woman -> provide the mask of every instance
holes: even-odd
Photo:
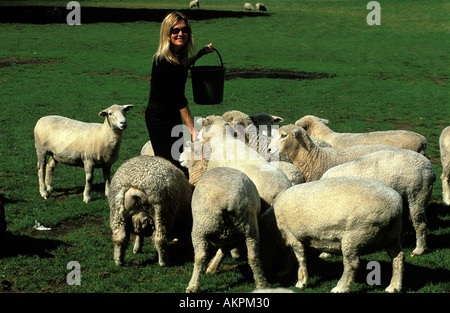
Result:
[[[182,116],[192,136],[192,140],[196,141],[197,133],[185,94],[185,85],[188,74],[188,67],[197,59],[203,55],[214,51],[212,44],[206,45],[196,56],[189,58],[190,54],[195,51],[193,36],[188,18],[180,12],[171,12],[163,21],[161,27],[159,48],[154,57],[153,62],[149,102],[145,114],[147,128],[155,155],[164,157],[179,167],[178,159],[181,152],[183,134],[180,132],[182,123],[181,116]]]

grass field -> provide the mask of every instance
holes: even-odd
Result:
[[[41,116],[55,114],[89,122],[102,122],[97,113],[114,103],[136,105],[128,114],[129,126],[124,135],[119,159],[113,167],[113,172],[126,160],[137,155],[148,138],[144,117],[148,96],[152,56],[158,45],[160,21],[83,23],[83,7],[143,8],[160,10],[187,9],[188,1],[125,0],[81,1],[81,25],[13,23],[2,23],[0,27],[0,194],[4,196],[8,233],[0,253],[0,292],[66,293],[121,292],[184,292],[193,270],[192,256],[173,244],[171,248],[174,258],[170,267],[158,267],[156,252],[148,241],[141,255],[133,255],[130,246],[124,267],[116,267],[113,261],[108,202],[103,193],[102,174],[97,170],[90,204],[83,204],[84,173],[82,169],[59,165],[55,171],[54,192],[46,202],[39,195],[33,132],[34,125]],[[449,3],[442,0],[381,1],[381,26],[370,26],[366,24],[367,1],[345,0],[265,0],[268,13],[237,17],[220,17],[215,11],[243,12],[243,2],[235,0],[204,0],[200,9],[211,11],[209,19],[191,19],[197,48],[211,42],[219,50],[228,70],[298,71],[329,74],[329,78],[313,80],[259,79],[235,79],[225,81],[224,103],[204,107],[194,103],[189,79],[185,89],[193,116],[206,116],[236,109],[249,113],[266,112],[281,116],[290,124],[308,113],[329,119],[332,130],[343,132],[359,132],[394,129],[407,129],[423,134],[428,140],[428,156],[435,168],[437,177],[428,214],[428,253],[419,257],[409,257],[415,243],[413,229],[409,226],[404,243],[406,262],[404,288],[406,293],[441,293],[450,291],[450,209],[441,202],[441,168],[438,141],[442,129],[450,124],[448,81]],[[251,271],[245,261],[227,258],[217,274],[202,277],[202,292],[250,292],[254,287]],[[357,293],[382,292],[389,283],[391,270],[390,260],[384,251],[364,256],[353,290]],[[309,266],[311,285],[304,292],[330,292],[342,274],[342,258],[334,257],[326,261],[311,259]],[[366,263],[372,260],[379,261],[382,267],[382,286],[369,286],[366,282]],[[65,278],[71,270],[66,267],[70,261],[78,261],[81,267],[81,285],[68,285]],[[1,1],[0,6],[11,5],[66,5],[65,1],[22,1]],[[218,64],[217,55],[207,55],[198,64]],[[36,219],[52,231],[32,230]]]

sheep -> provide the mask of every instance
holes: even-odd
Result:
[[[256,6],[256,11],[267,11],[267,10],[264,4],[262,3],[257,3]]]
[[[232,128],[224,119],[218,116],[209,116],[205,118],[201,118],[197,121],[202,127],[202,140],[204,144],[209,142],[211,149],[211,156],[208,165],[208,170],[218,167],[230,167],[240,170],[250,177],[255,184],[260,195],[262,203],[261,208],[263,212],[272,204],[281,193],[292,185],[287,176],[278,168],[266,161],[262,156],[239,140],[234,138]]]
[[[308,283],[308,276],[306,264],[305,248],[310,246],[324,252],[333,253],[342,253],[344,268],[343,274],[338,283],[330,292],[334,293],[349,292],[359,265],[359,256],[368,250],[384,248],[393,261],[392,279],[390,285],[386,288],[386,292],[401,292],[402,285],[404,254],[400,245],[402,221],[402,198],[397,192],[378,180],[354,177],[338,177],[320,180],[294,186],[283,193],[275,204],[274,209],[278,227],[287,243],[293,250],[299,263],[297,288],[304,289]]]
[[[257,289],[267,287],[267,283],[262,270],[259,254],[259,241],[258,218],[260,211],[260,198],[254,183],[243,172],[230,168],[218,167],[207,172],[197,184],[192,197],[192,213],[193,217],[192,240],[195,253],[194,270],[186,292],[198,292],[200,284],[200,274],[206,265],[208,244],[212,243],[220,249],[208,268],[207,273],[215,270],[224,256],[224,250],[244,239],[248,250],[248,261],[253,273]]]
[[[416,234],[416,246],[411,255],[422,255],[426,248],[426,209],[432,194],[433,184],[436,179],[436,175],[433,167],[430,161],[424,156],[420,154],[409,150],[400,149],[397,151],[380,151],[365,155],[353,161],[342,164],[327,170],[324,174],[321,179],[342,176],[352,176],[378,179],[395,190],[402,196],[404,207],[403,212],[408,212],[413,224]]]
[[[327,142],[332,146],[336,148],[341,148],[358,145],[381,144],[391,145],[399,148],[411,150],[426,155],[427,141],[425,137],[417,133],[410,131],[402,130],[380,131],[364,133],[341,133],[335,132],[325,125],[329,121],[312,115],[307,115],[295,122],[295,124],[304,128],[307,132],[309,136],[313,136],[321,139]]]
[[[294,165],[298,167],[303,175],[306,182],[317,180],[330,168],[335,166],[355,159],[363,155],[380,150],[397,150],[399,149],[388,145],[376,145],[354,146],[346,148],[323,148],[316,146],[306,132],[302,127],[290,124],[281,127],[276,138],[273,139],[269,147],[269,152],[273,154],[278,154],[282,155],[287,154],[292,160]]]
[[[151,140],[147,141],[141,149],[140,155],[156,156],[155,155],[152,145]]]
[[[171,236],[180,235],[182,239],[190,233],[191,225],[191,214],[190,205],[192,193],[192,188],[183,172],[167,160],[154,156],[138,156],[127,161],[120,166],[112,179],[109,197],[110,215],[110,224],[112,231],[112,239],[114,243],[114,260],[117,265],[122,265],[124,261],[124,256],[131,231],[137,233],[134,252],[138,252],[142,243],[140,229],[154,224],[153,241],[158,254],[158,262],[160,266],[164,266],[168,260],[166,245]]]
[[[254,11],[254,7],[249,3],[245,3],[244,5],[244,9],[248,11]]]
[[[51,184],[55,167],[58,162],[73,166],[84,166],[86,177],[83,199],[86,203],[90,201],[90,190],[93,179],[94,168],[102,168],[105,182],[105,195],[108,196],[111,166],[118,159],[123,130],[127,127],[126,112],[131,109],[133,105],[113,105],[97,114],[105,119],[103,124],[93,123],[87,123],[60,116],[46,116],[39,119],[34,128],[35,147],[38,161],[39,190],[42,197],[46,200],[53,189]],[[47,155],[50,155],[49,160],[45,160]]]
[[[199,4],[199,0],[194,0],[190,2],[190,8],[196,8],[194,7],[200,8]]]
[[[450,205],[450,186],[449,182],[450,178],[450,126],[447,126],[442,132],[439,139],[440,151],[442,167],[442,174],[439,178],[442,180],[443,196],[443,202],[448,205]]]

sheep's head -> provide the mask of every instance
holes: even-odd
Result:
[[[314,145],[310,138],[306,132],[302,127],[296,125],[290,124],[291,125],[282,126],[279,130],[278,134],[271,142],[269,148],[269,152],[273,155],[279,154],[282,155],[287,155],[293,159],[300,151],[310,151]]]
[[[219,116],[212,115],[205,118],[199,118],[197,121],[198,124],[202,125],[202,129],[201,132],[202,136],[201,141],[206,142],[212,138],[216,136],[224,136],[228,134],[234,136],[234,131],[232,127],[228,123],[226,120]]]
[[[127,126],[126,111],[127,111],[134,107],[133,105],[118,105],[114,104],[108,108],[101,111],[98,115],[101,117],[105,117],[105,123],[107,122],[110,128],[115,129],[124,130]]]
[[[330,122],[326,119],[321,118],[311,115],[306,115],[300,119],[295,122],[295,125],[302,127],[307,132],[309,136],[318,137],[320,137],[320,129],[323,129],[324,126]]]

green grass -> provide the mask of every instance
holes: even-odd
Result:
[[[46,202],[39,196],[32,127],[41,116],[55,114],[89,122],[102,122],[97,113],[114,103],[136,105],[128,114],[129,127],[124,134],[119,161],[113,166],[113,172],[126,160],[137,155],[148,138],[144,117],[148,97],[152,55],[157,50],[160,22],[136,22],[130,23],[96,23],[71,26],[64,24],[2,24],[0,32],[0,124],[0,192],[6,199],[6,217],[8,225],[8,240],[0,258],[0,292],[184,292],[192,273],[192,256],[171,244],[175,264],[164,268],[158,267],[156,252],[148,241],[142,255],[133,255],[130,247],[127,253],[125,267],[116,267],[113,263],[108,204],[103,192],[102,175],[97,170],[90,204],[82,203],[84,173],[82,169],[58,165],[54,182],[55,191]],[[393,129],[409,129],[423,134],[428,140],[428,155],[439,178],[441,171],[438,139],[443,128],[450,124],[448,98],[448,3],[437,0],[413,0],[382,2],[382,26],[367,26],[365,1],[279,1],[265,1],[269,15],[237,18],[219,18],[192,21],[197,47],[213,41],[228,68],[282,70],[328,73],[332,78],[314,80],[238,79],[225,81],[224,103],[205,107],[194,103],[189,79],[185,89],[193,116],[206,116],[236,109],[249,113],[266,112],[281,116],[290,124],[308,113],[329,119],[331,129],[344,132],[358,132]],[[420,257],[408,257],[414,247],[414,232],[409,227],[404,244],[406,254],[405,291],[409,293],[449,292],[450,222],[449,208],[441,202],[441,182],[437,178],[428,215],[429,223],[428,238],[430,252]],[[245,261],[227,258],[217,274],[202,277],[202,292],[248,292],[254,288],[251,272]],[[358,293],[382,292],[389,282],[391,267],[387,253],[379,252],[364,257],[353,290]],[[310,264],[311,286],[303,292],[329,292],[342,274],[342,258],[334,257],[325,261],[312,258]],[[108,6],[133,8],[178,9],[187,7],[187,1],[93,0],[79,0],[81,6]],[[383,271],[382,286],[367,286],[365,264],[371,260],[379,261]],[[242,1],[207,0],[201,10],[221,10],[242,11]],[[66,285],[66,264],[73,260],[81,264],[81,286]],[[65,1],[34,1],[3,1],[0,5],[13,4],[65,5]],[[53,230],[49,232],[39,232],[32,229],[35,219]],[[208,55],[199,61],[198,65],[219,63],[215,55]]]

